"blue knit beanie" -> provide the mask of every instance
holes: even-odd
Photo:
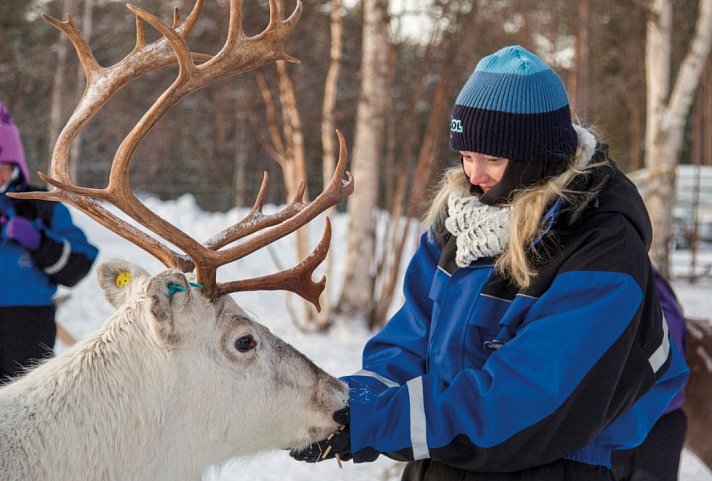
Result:
[[[567,94],[562,82],[558,75],[535,55],[520,46],[508,46],[484,58],[478,64],[459,94],[452,112],[450,144],[454,150],[468,151],[525,162],[545,162],[553,164],[544,169],[548,175],[563,171],[577,148],[577,136],[572,126]]]

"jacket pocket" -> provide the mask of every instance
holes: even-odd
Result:
[[[466,363],[473,367],[480,368],[485,362],[492,352],[492,348],[485,346],[485,343],[490,343],[497,340],[497,337],[501,329],[499,322],[510,307],[513,302],[480,294],[470,315],[468,321],[463,349],[465,353]]]

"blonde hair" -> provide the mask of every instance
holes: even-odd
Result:
[[[517,191],[511,203],[511,216],[509,226],[509,243],[507,248],[497,260],[495,266],[500,273],[511,280],[520,288],[528,287],[532,282],[536,274],[527,252],[531,249],[538,255],[532,244],[542,235],[547,227],[541,222],[547,208],[559,197],[574,208],[586,199],[585,193],[567,188],[577,176],[587,174],[593,169],[609,163],[606,161],[590,163],[596,144],[595,135],[582,127],[574,124],[578,137],[578,147],[567,170],[539,185]],[[448,214],[447,199],[453,191],[469,192],[470,185],[461,168],[457,167],[446,170],[438,190],[424,219],[429,225],[433,225],[436,229],[444,229],[444,223]]]

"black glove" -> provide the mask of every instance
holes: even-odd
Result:
[[[334,458],[338,455],[340,460],[345,461],[352,459],[350,440],[349,417],[349,409],[347,407],[334,413],[333,418],[340,425],[338,429],[323,440],[314,443],[303,450],[297,451],[290,451],[290,455],[296,460],[312,463]]]

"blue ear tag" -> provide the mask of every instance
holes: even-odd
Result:
[[[182,285],[174,284],[169,284],[168,287],[169,292],[169,296],[173,296],[176,292],[184,292],[187,290]]]
[[[174,284],[169,284],[168,287],[169,292],[169,296],[173,296],[176,292],[184,292],[187,290],[182,285]],[[200,284],[192,282],[188,282],[190,286],[202,289],[204,286]]]

